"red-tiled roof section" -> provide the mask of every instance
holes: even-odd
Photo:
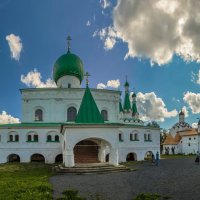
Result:
[[[177,133],[175,137],[174,138],[171,134],[167,134],[167,136],[163,144],[164,145],[177,145],[180,141],[181,140],[181,136],[178,134]]]
[[[195,128],[193,128],[188,130],[182,131],[177,132],[182,136],[189,136],[200,135],[200,133],[197,132],[199,131]]]

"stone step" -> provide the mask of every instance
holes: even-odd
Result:
[[[66,173],[83,174],[100,173],[107,173],[122,172],[126,172],[131,171],[130,169],[126,167],[121,165],[116,167],[111,165],[107,165],[107,163],[104,167],[103,165],[97,166],[80,166],[68,168],[69,167],[64,167],[61,165],[56,166],[55,168],[56,172],[61,173]]]

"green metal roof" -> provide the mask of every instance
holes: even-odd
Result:
[[[127,80],[126,81],[124,85],[125,87],[129,87],[129,84]]]
[[[129,96],[129,92],[127,90],[126,92],[124,102],[124,110],[128,111],[131,110],[131,105]]]
[[[85,92],[79,109],[75,122],[78,123],[104,123],[104,122],[96,104],[94,99],[88,86],[87,86],[85,90]]]
[[[55,82],[57,82],[59,78],[60,78],[66,75],[76,76],[80,81],[81,83],[84,77],[84,72],[83,63],[81,59],[76,55],[71,53],[68,51],[67,53],[58,58],[54,65],[53,74],[53,75]]]
[[[134,115],[139,112],[137,110],[136,102],[133,102],[132,107],[132,114]]]

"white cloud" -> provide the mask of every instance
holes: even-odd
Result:
[[[198,128],[198,123],[192,123],[192,128]]]
[[[119,88],[120,84],[120,83],[119,79],[115,80],[109,80],[108,79],[107,84],[105,84],[101,83],[97,84],[97,89],[105,89],[109,87],[110,88],[116,88],[114,89]]]
[[[187,91],[184,95],[183,99],[189,106],[192,111],[193,114],[197,114],[200,113],[200,93],[195,93]]]
[[[25,84],[29,87],[42,88],[55,88],[56,86],[55,82],[52,79],[48,78],[45,83],[41,81],[42,77],[40,73],[40,72],[37,71],[37,69],[34,69],[34,71],[30,71],[25,77],[25,75],[21,75],[21,82]]]
[[[7,35],[6,38],[6,39],[8,42],[11,53],[11,57],[15,59],[15,60],[19,60],[20,58],[20,54],[22,50],[23,47],[21,41],[20,37],[13,34],[9,34],[11,35]]]
[[[92,23],[88,20],[86,23],[86,26],[90,26],[91,24]]]
[[[20,120],[19,119],[12,116],[6,113],[6,111],[2,111],[2,113],[0,115],[0,124],[16,123],[20,123]]]
[[[200,69],[196,75],[193,71],[191,74],[191,81],[195,83],[200,85]]]
[[[168,111],[165,104],[161,98],[157,97],[155,93],[154,92],[148,93],[144,93],[139,92],[137,95],[137,103],[138,111],[142,120],[147,121],[151,120],[151,121],[155,120],[156,121],[160,121],[162,122],[167,118],[175,117],[178,113],[176,109],[172,110],[173,111]]]
[[[109,27],[104,28],[98,31],[97,29],[93,34],[93,37],[99,36],[102,41],[104,41],[104,49],[106,50],[110,50],[114,47],[116,43],[117,33],[113,27],[109,26]]]
[[[108,86],[104,85],[106,84],[100,83],[98,84],[97,85],[97,89],[104,89]]]
[[[101,7],[104,9],[105,9],[111,6],[111,2],[108,0],[100,0]]]
[[[125,58],[129,57],[148,58],[151,63],[157,63],[158,65],[162,65],[168,63],[172,60],[174,54],[181,56],[186,61],[193,61],[200,62],[200,42],[199,38],[200,32],[200,1],[188,0],[148,0],[144,1],[138,0],[119,0],[113,11],[113,24],[100,30],[98,35],[104,42],[105,49],[107,49],[105,43],[106,39],[110,38],[109,31],[105,32],[110,26],[116,33],[112,38],[113,42],[119,39],[128,44],[128,51]],[[104,37],[99,33],[104,29]],[[115,45],[108,45],[110,50]]]
[[[187,117],[189,116],[188,110],[185,105],[184,107],[183,105],[182,110],[184,113],[186,118]]]

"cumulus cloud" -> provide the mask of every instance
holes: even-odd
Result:
[[[192,123],[192,128],[198,128],[198,123]]]
[[[113,27],[109,26],[109,27],[104,28],[100,30],[96,30],[93,34],[93,37],[99,36],[102,41],[104,41],[104,49],[106,50],[110,50],[114,47],[116,43],[117,33]]]
[[[20,59],[20,54],[22,50],[23,47],[20,37],[13,34],[8,35],[6,37],[7,42],[8,40],[9,49],[10,47],[11,56],[13,59],[18,60]]]
[[[100,0],[100,4],[103,9],[105,9],[111,6],[111,2],[108,0]]]
[[[14,117],[9,114],[6,113],[6,111],[2,111],[2,113],[0,115],[0,124],[16,123],[20,123],[20,120],[19,119]]]
[[[144,1],[138,0],[119,0],[113,11],[113,24],[98,31],[98,36],[103,40],[105,45],[106,38],[110,38],[109,31],[105,32],[105,36],[101,37],[100,31],[111,28],[117,33],[112,38],[113,41],[121,40],[128,44],[128,51],[124,58],[133,57],[146,58],[150,60],[151,63],[157,63],[158,65],[162,65],[168,63],[172,60],[174,54],[181,56],[186,61],[193,61],[200,62],[200,42],[199,38],[200,32],[200,16],[199,12],[200,8],[200,1],[188,0],[148,0]],[[114,45],[109,45],[110,49],[114,47]]]
[[[178,113],[176,109],[172,110],[173,111],[168,111],[164,102],[162,99],[162,98],[157,97],[155,93],[154,92],[146,93],[142,94],[144,93],[139,92],[137,95],[137,105],[140,116],[141,119],[145,121],[150,121],[148,120],[154,121],[152,120],[164,122],[165,118],[169,118],[177,116]]]
[[[86,26],[90,26],[91,24],[92,23],[88,20],[86,23]]]
[[[199,69],[198,73],[195,74],[193,71],[191,74],[191,81],[195,83],[200,85],[200,71]]]
[[[189,106],[192,111],[193,114],[197,114],[200,113],[200,105],[199,107],[200,103],[200,93],[195,93],[187,91],[184,95],[183,99]]]
[[[115,80],[109,80],[108,79],[107,84],[105,84],[101,83],[97,84],[97,89],[105,89],[109,87],[110,88],[116,88],[114,89],[119,88],[120,84],[120,83],[119,79]]]
[[[186,118],[187,117],[189,116],[188,110],[185,105],[184,107],[183,105],[182,110],[184,113]]]
[[[56,86],[55,82],[51,79],[49,78],[45,81],[47,82],[42,82],[42,77],[40,73],[40,72],[37,71],[37,69],[33,69],[35,70],[29,72],[25,77],[25,75],[21,75],[21,82],[28,86],[28,87],[43,88],[55,88]]]

